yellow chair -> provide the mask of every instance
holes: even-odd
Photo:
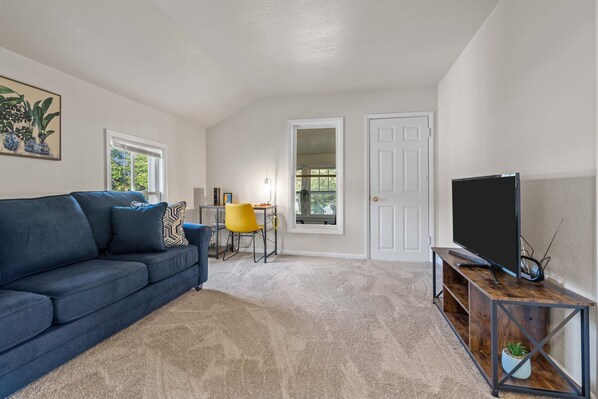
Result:
[[[256,259],[255,240],[255,235],[260,232],[264,245],[266,245],[264,230],[264,226],[257,223],[257,219],[252,205],[247,202],[242,204],[225,204],[225,225],[229,232],[226,245],[227,251],[229,247],[229,240],[233,250],[233,254],[227,258],[229,259],[239,253],[241,237],[252,237],[254,261],[256,263],[260,261],[263,257]],[[235,247],[234,243],[235,235],[239,236],[235,252]],[[223,260],[226,260],[226,252],[223,256]]]

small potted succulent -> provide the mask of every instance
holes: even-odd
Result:
[[[529,352],[528,349],[519,342],[508,342],[502,352],[501,361],[503,369],[507,374],[512,371]],[[530,377],[531,373],[531,359],[528,359],[512,376],[518,379],[526,379]]]

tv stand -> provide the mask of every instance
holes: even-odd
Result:
[[[589,329],[590,307],[596,305],[592,301],[548,281],[532,282],[513,277],[501,270],[495,272],[502,282],[497,287],[484,269],[477,267],[458,267],[463,257],[451,253],[452,249],[435,247],[433,251],[433,302],[444,317],[490,387],[492,395],[497,397],[500,391],[510,391],[530,394],[572,398],[590,398],[590,334]],[[581,341],[580,352],[580,381],[573,380],[550,356],[550,344],[555,346],[557,341],[551,339],[568,324],[580,322]],[[521,360],[520,365],[531,359],[531,376],[527,379],[517,379],[511,376],[517,369],[506,374],[501,365],[501,354],[508,341],[520,342],[530,350],[526,358]],[[442,282],[438,284],[436,271],[439,265],[442,271]],[[560,316],[567,308],[571,313],[566,316]],[[556,307],[560,312],[550,313]],[[549,314],[555,318],[549,323]]]

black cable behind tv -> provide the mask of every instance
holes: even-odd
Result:
[[[500,284],[496,275],[495,269],[503,269],[498,265],[492,265],[477,256],[462,252],[458,250],[449,250],[450,254],[470,261],[472,262],[458,262],[457,267],[488,267],[491,271],[496,285]],[[522,256],[522,258],[537,265],[537,274],[533,276],[522,271],[521,274],[521,278],[533,282],[539,282],[544,280],[545,276],[540,262],[533,258],[526,256]]]

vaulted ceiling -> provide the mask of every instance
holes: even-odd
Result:
[[[122,95],[207,127],[216,123],[258,99],[266,97],[433,85],[439,82],[495,5],[497,0],[28,0],[0,0],[0,46]]]

